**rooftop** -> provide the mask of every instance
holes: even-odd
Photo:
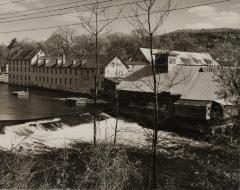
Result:
[[[217,61],[216,61],[212,58],[210,54],[206,53],[185,52],[178,51],[168,51],[167,54],[168,53],[170,57],[176,57],[177,59],[177,64],[182,65],[197,65],[197,66],[213,64],[211,65],[218,65]],[[148,60],[150,63],[151,57],[150,49],[146,48],[140,48],[140,50],[147,60]],[[166,53],[167,52],[165,51],[158,49],[153,49],[154,58],[155,60],[155,55],[159,53]]]
[[[38,49],[22,49],[18,51],[12,55],[11,60],[28,60],[33,58],[40,50]]]
[[[156,75],[157,83],[157,89],[158,93],[169,92],[173,95],[180,95],[182,100],[186,99],[189,100],[199,100],[212,101],[217,100],[220,89],[220,85],[214,73],[205,71],[203,72],[198,72],[201,70],[205,70],[206,68],[199,66],[182,66],[180,65],[171,70],[167,73],[161,73]],[[149,93],[153,93],[153,79],[152,74],[151,67],[147,66],[135,73],[125,78],[117,87],[118,90],[125,91],[145,92]]]

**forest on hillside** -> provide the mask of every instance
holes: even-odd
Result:
[[[163,42],[159,44],[166,44],[165,48],[177,50],[181,51],[200,52],[207,52],[211,54],[215,59],[224,60],[235,60],[240,62],[240,29],[226,29],[213,29],[191,30],[180,30],[170,33],[159,36],[159,40]]]
[[[180,30],[162,35],[156,37],[154,47],[159,49],[195,52],[209,52],[215,59],[236,61],[240,62],[240,29],[204,29],[202,30]],[[72,58],[77,59],[83,56],[90,56],[94,54],[94,44],[93,37],[86,35],[80,35],[73,29],[69,28],[57,29],[46,41],[37,42],[27,38],[23,40],[19,41],[14,37],[8,46],[4,45],[0,45],[0,62],[3,66],[6,64],[10,49],[16,51],[21,48],[42,48],[49,56],[58,56],[65,52],[67,58],[72,59]],[[122,57],[122,59],[127,59],[130,57],[136,57],[138,52],[138,47],[146,47],[146,39],[141,38],[136,31],[132,31],[131,34],[115,33],[109,34],[101,38],[99,47],[100,53],[111,56],[118,55]]]

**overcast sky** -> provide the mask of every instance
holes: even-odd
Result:
[[[36,41],[39,41],[47,39],[55,29],[40,30],[20,32],[19,33],[15,32],[7,34],[1,32],[22,30],[27,29],[69,24],[77,23],[79,20],[73,9],[64,10],[55,12],[50,12],[42,14],[37,14],[25,17],[20,15],[25,14],[37,13],[30,10],[40,8],[65,3],[75,2],[78,0],[22,0],[22,2],[8,3],[15,0],[0,0],[0,43],[8,44],[11,39],[15,37],[19,40],[26,38],[29,38]],[[176,11],[171,11],[159,33],[164,33],[180,29],[191,29],[214,28],[240,28],[240,0],[233,0],[217,4],[208,5]],[[221,0],[172,0],[172,6],[173,8],[199,4],[219,1]],[[131,32],[133,28],[123,19],[115,21],[112,27],[113,32],[122,32],[127,33]],[[23,19],[33,17],[66,12],[70,14],[67,14],[45,18],[40,18],[32,20],[27,20],[5,23],[2,22],[19,19]],[[81,5],[91,2],[91,0],[79,0],[80,3],[76,4],[70,4],[68,5],[42,9],[36,11],[43,11],[72,6]],[[73,27],[80,33],[84,33],[84,30],[78,26]],[[114,0],[114,4],[125,2],[130,2],[127,0]],[[116,13],[116,6],[111,10]],[[83,6],[80,10],[87,10]],[[125,14],[127,15],[127,8],[125,8]],[[15,14],[20,11],[26,11],[21,13]],[[135,0],[129,0],[132,1],[137,1]],[[13,17],[11,18],[6,18],[7,17]]]

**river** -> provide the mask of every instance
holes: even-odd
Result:
[[[22,87],[10,87],[6,84],[0,84],[0,121],[15,120],[27,120],[38,119],[48,117],[52,117],[69,114],[73,113],[77,111],[80,112],[84,112],[85,106],[80,107],[76,108],[72,106],[65,104],[65,102],[52,99],[55,98],[65,98],[74,95],[62,92],[52,91],[40,89],[29,89],[30,93],[30,98],[20,98],[13,95],[11,92],[21,90],[27,90]]]

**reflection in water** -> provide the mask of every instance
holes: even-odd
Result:
[[[8,85],[2,84],[0,84],[0,120],[24,120],[41,118],[46,117],[50,117],[67,114],[74,113],[72,112],[76,111],[74,107],[67,105],[63,102],[47,98],[36,96],[42,94],[36,94],[36,91],[30,91],[31,96],[29,97],[31,98],[20,98],[13,95],[12,94],[13,91],[19,90],[23,90],[25,89],[13,88],[9,88]],[[54,93],[56,98],[57,96],[58,98],[60,93],[56,92],[51,92],[49,96],[54,97]],[[49,93],[46,92],[45,92],[45,95]]]

